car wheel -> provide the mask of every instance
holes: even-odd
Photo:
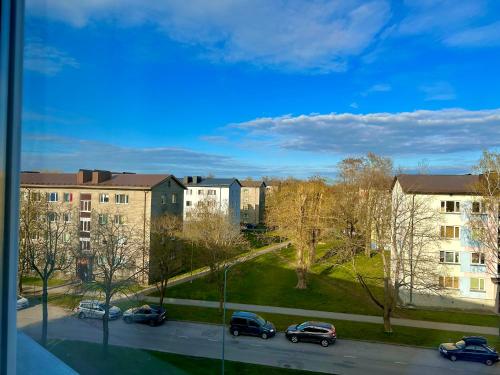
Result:
[[[261,335],[262,340],[263,339],[267,339],[268,337],[267,333],[263,332]]]
[[[238,336],[239,335],[239,331],[238,330],[234,330],[232,334],[235,336]]]
[[[81,311],[78,315],[79,320],[80,319],[82,319],[86,318],[85,314],[82,312]]]
[[[153,327],[156,325],[154,320],[150,320],[149,323],[150,326]]]
[[[299,340],[297,336],[293,335],[295,336],[291,336],[291,342],[294,343],[298,343]]]
[[[487,359],[485,362],[485,363],[487,366],[491,366],[493,365],[493,361],[491,359]]]
[[[457,357],[455,355],[451,355],[450,358],[451,361],[455,362],[457,359]]]
[[[329,341],[325,339],[324,339],[322,340],[321,340],[320,344],[322,345],[320,346],[327,347],[329,346]]]
[[[131,317],[127,317],[123,319],[125,320],[125,322],[129,324],[132,323],[132,318]]]

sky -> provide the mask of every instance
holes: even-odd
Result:
[[[26,0],[25,35],[22,169],[74,172],[81,168],[183,175],[212,175],[227,177],[295,176],[301,178],[316,175],[334,178],[338,161],[372,152],[393,158],[395,166],[411,173],[423,168],[430,173],[469,173],[484,149],[499,151],[500,139],[500,2],[493,0],[371,0],[367,1],[201,0],[90,0],[78,2],[63,0]]]

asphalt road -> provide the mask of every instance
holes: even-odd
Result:
[[[489,367],[481,363],[465,362],[452,362],[440,357],[436,350],[345,340],[339,339],[336,344],[324,348],[319,345],[308,343],[291,344],[282,334],[267,340],[251,337],[233,337],[226,330],[226,359],[237,361],[336,374],[368,374],[372,375],[407,374],[427,374],[450,373],[455,375],[464,374],[499,374],[500,364]],[[136,324],[129,325],[120,320],[110,322],[110,343],[114,345],[133,347],[202,357],[221,358],[222,327],[217,325],[169,321],[158,327]],[[101,320],[79,320],[60,307],[50,306],[49,313],[49,337],[53,338],[101,342]],[[41,306],[37,305],[18,312],[18,328],[34,338],[39,338],[41,329]]]

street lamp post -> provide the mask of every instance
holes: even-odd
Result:
[[[221,374],[224,375],[225,369],[224,370],[225,360],[225,328],[226,306],[226,292],[227,278],[227,274],[228,270],[232,267],[234,263],[233,264],[225,265],[224,270],[224,279],[223,300],[223,312],[222,333],[222,359],[221,370]]]

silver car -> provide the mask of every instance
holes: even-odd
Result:
[[[89,318],[93,318],[102,319],[104,315],[105,311],[105,306],[104,302],[96,300],[84,300],[79,303],[79,306],[74,310],[78,314],[78,318],[82,319]],[[118,319],[121,315],[121,309],[116,306],[111,306],[109,310],[109,320]]]
[[[20,295],[18,295],[17,298],[17,307],[16,305],[17,310],[20,310],[29,307],[29,303],[28,299]]]

